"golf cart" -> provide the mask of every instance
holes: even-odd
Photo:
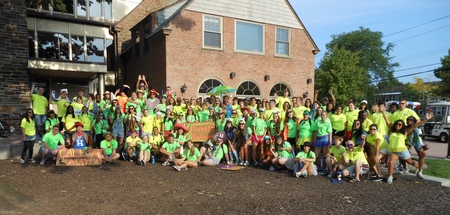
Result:
[[[450,102],[441,102],[437,103],[431,103],[427,106],[426,111],[430,111],[434,112],[435,116],[430,120],[421,126],[420,128],[422,132],[422,139],[425,139],[425,137],[431,137],[436,139],[442,142],[448,142],[450,126]]]

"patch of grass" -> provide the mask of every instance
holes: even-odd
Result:
[[[435,159],[425,159],[425,164],[429,166],[423,170],[423,174],[427,175],[441,178],[450,179],[450,160],[446,160],[442,159],[441,160]]]

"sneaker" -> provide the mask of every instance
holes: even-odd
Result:
[[[250,165],[249,161],[245,161],[244,164],[244,166],[249,166]]]
[[[184,168],[187,172],[188,168],[187,167]]]
[[[392,184],[393,180],[393,176],[389,176],[387,179],[387,183],[390,184]]]
[[[162,166],[168,166],[169,164],[169,162],[164,162],[163,161]]]
[[[130,158],[129,161],[131,163],[133,163],[133,159]]]
[[[40,164],[40,165],[44,165],[45,163],[45,159],[41,159]]]
[[[28,162],[31,163],[35,163],[37,162],[33,159],[29,159]]]
[[[306,171],[305,171],[300,175],[304,178],[306,178],[308,175]]]
[[[174,157],[173,156],[169,156],[168,160],[169,162],[173,162],[174,161]]]
[[[241,161],[240,160],[239,165],[243,166],[245,164],[243,163],[245,162]]]
[[[258,161],[256,161],[252,164],[255,166],[259,165]]]
[[[39,145],[42,145],[43,142],[40,140],[37,142]]]
[[[263,162],[259,162],[259,166],[263,166]]]
[[[299,177],[303,175],[299,172],[297,172],[296,174],[295,172],[295,177],[299,178]]]
[[[372,180],[374,182],[379,182],[383,180],[383,178],[378,176],[374,177],[373,177],[369,180]]]
[[[172,167],[178,171],[181,171],[181,168],[178,166],[175,165]]]
[[[334,173],[332,172],[330,172],[327,177],[329,178],[333,178],[334,177]]]
[[[228,165],[232,164],[232,161],[227,161],[226,164]]]
[[[129,156],[124,152],[121,153],[123,160],[128,160],[127,157]]]
[[[270,166],[269,169],[269,171],[275,171],[276,169],[274,166]]]
[[[26,162],[22,159],[20,159],[19,162],[20,164],[24,164]]]
[[[423,171],[417,171],[416,175],[419,179],[423,179],[424,178],[422,172]]]
[[[401,172],[401,174],[405,174],[403,175],[409,174],[409,169],[408,168],[404,168]]]

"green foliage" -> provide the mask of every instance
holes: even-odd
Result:
[[[27,6],[31,6],[35,8],[36,8],[36,5],[41,5],[48,4],[52,6],[55,10],[62,12],[67,12],[66,8],[66,2],[68,2],[67,4],[72,3],[73,3],[73,1],[57,0],[26,0],[26,2]],[[83,1],[77,1],[77,5],[81,5],[81,9],[86,11],[86,0],[81,0]],[[98,2],[106,2],[110,3],[113,1],[111,0],[95,0]],[[90,4],[92,4],[92,0],[89,0]]]
[[[444,56],[441,60],[441,65],[438,69],[437,67],[434,71],[434,75],[438,78],[442,80],[441,81],[438,86],[433,92],[437,95],[443,97],[448,97],[450,93],[450,85],[447,83],[450,83],[450,48],[448,51],[448,55]]]
[[[326,46],[327,50],[324,58],[340,58],[336,60],[329,59],[321,61],[318,71],[319,75],[323,75],[323,73],[330,73],[333,69],[336,74],[332,75],[335,78],[331,80],[328,79],[329,83],[316,83],[317,89],[321,92],[327,92],[328,88],[322,88],[329,86],[332,88],[338,83],[340,91],[334,93],[338,101],[342,102],[346,98],[351,97],[357,99],[367,99],[370,101],[374,101],[374,95],[377,91],[376,83],[384,88],[388,88],[399,83],[393,76],[394,67],[398,67],[398,63],[392,63],[392,58],[389,54],[392,50],[394,45],[390,43],[386,44],[382,41],[382,32],[374,32],[367,28],[360,27],[358,30],[347,33],[332,35],[332,39]],[[351,56],[351,62],[344,62],[343,56]],[[354,87],[345,87],[341,82],[351,86],[358,85],[357,91]],[[338,62],[339,68],[334,68],[334,64]],[[341,72],[350,72],[351,75],[345,74],[341,74]],[[350,52],[344,54],[344,50]],[[337,56],[335,52],[340,52]]]
[[[365,96],[361,90],[361,88],[370,80],[363,68],[359,67],[358,65],[360,61],[359,53],[351,51],[335,46],[328,52],[324,56],[320,63],[320,67],[316,71],[316,88],[321,92],[328,92],[328,90],[332,90],[335,96],[337,101],[345,101],[351,97],[359,100]]]

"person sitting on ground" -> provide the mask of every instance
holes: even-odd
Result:
[[[343,137],[338,136],[334,136],[334,145],[330,148],[325,160],[327,165],[328,169],[330,172],[328,176],[329,178],[333,178],[335,175],[337,171],[337,167],[341,164],[343,163],[343,155],[346,151],[345,147],[342,146],[343,141]]]
[[[317,168],[314,164],[315,160],[316,162],[316,157],[315,153],[311,150],[311,143],[307,142],[305,142],[302,146],[303,150],[297,154],[295,158],[289,160],[293,160],[294,164],[294,173],[296,177],[301,177],[299,176],[305,177],[308,175],[312,175],[316,176],[318,174],[317,172]],[[292,163],[287,161],[285,166],[288,166],[288,163]]]
[[[162,145],[164,142],[164,136],[159,132],[158,127],[155,126],[153,129],[153,132],[151,136],[149,136],[149,141],[151,145],[151,152],[153,156],[158,157],[160,156],[160,149]]]
[[[146,135],[145,134],[142,138],[142,142],[139,143],[139,151],[140,149],[138,163],[139,165],[143,165],[145,166],[147,162],[149,162],[151,155],[151,145],[149,141],[149,137]]]
[[[351,179],[349,183],[360,182],[360,175],[367,171],[368,171],[368,162],[365,156],[364,151],[364,147],[365,143],[366,135],[361,136],[363,140],[362,142],[359,146],[355,146],[355,144],[352,140],[348,140],[346,144],[347,146],[347,151],[343,154],[344,160],[344,164],[346,168],[342,171],[342,175],[346,177],[350,177],[355,176],[355,178]]]
[[[181,148],[180,144],[174,141],[174,136],[172,133],[168,135],[168,139],[167,142],[164,143],[160,149],[160,151],[163,156],[164,161],[162,165],[165,166],[169,165],[169,161],[172,162],[179,154],[181,150]]]
[[[75,122],[76,132],[72,135],[71,140],[72,147],[75,149],[85,149],[89,147],[90,149],[91,145],[91,141],[90,136],[86,134],[83,130],[84,125],[80,122]]]
[[[41,147],[41,154],[42,158],[40,164],[40,165],[44,165],[48,155],[50,154],[51,156],[56,157],[58,153],[58,150],[62,147],[64,147],[64,141],[65,143],[64,137],[60,134],[59,129],[59,125],[54,125],[52,131],[45,134],[43,138],[43,143]]]
[[[273,147],[273,142],[270,136],[269,135],[265,135],[263,141],[264,139],[263,148],[263,156],[264,156],[261,160],[262,164],[266,166],[271,165],[269,168],[274,168],[271,164],[271,162],[273,159],[274,158],[272,154],[270,149]]]
[[[194,145],[194,143],[190,140],[188,140],[185,144],[181,159],[176,159],[175,161],[175,165],[173,166],[176,170],[180,171],[184,168],[187,171],[187,167],[196,168],[198,167],[198,162],[199,162],[201,158],[201,154],[199,150]]]
[[[200,148],[200,152],[202,156],[204,159],[201,163],[202,165],[209,166],[218,165],[224,156],[226,156],[228,152],[228,148],[224,142],[226,137],[225,133],[221,132],[218,132],[218,135],[213,136],[210,141],[208,142],[212,144],[209,144]]]
[[[279,134],[275,139],[275,144],[271,149],[271,153],[273,157],[272,164],[282,166],[284,166],[286,161],[290,158],[293,158],[292,150],[293,150],[291,145],[288,141],[284,141],[283,137]],[[275,171],[275,166],[274,168],[270,168],[270,171]]]
[[[100,144],[100,148],[102,149],[102,153],[103,157],[102,158],[105,162],[109,163],[113,163],[117,160],[118,160],[120,156],[116,151],[118,146],[118,142],[112,138],[113,136],[111,132],[107,132],[104,134],[104,138],[105,138]]]
[[[142,141],[139,137],[137,131],[138,130],[133,130],[130,136],[127,137],[125,143],[124,150],[126,151],[122,152],[122,156],[123,156],[125,160],[130,160],[128,161],[133,162],[133,157],[136,157],[137,155],[137,147]]]

